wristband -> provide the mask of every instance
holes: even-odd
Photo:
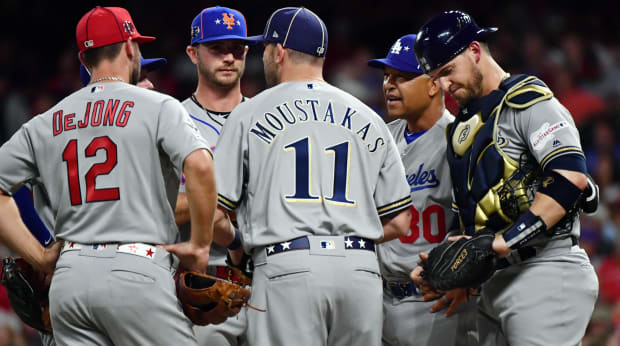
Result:
[[[241,233],[238,229],[234,228],[235,235],[234,239],[231,244],[226,248],[230,250],[235,250],[239,248],[242,245],[241,236],[242,238]]]

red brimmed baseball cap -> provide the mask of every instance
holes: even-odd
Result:
[[[131,38],[141,44],[155,40],[155,37],[141,35],[137,30],[129,13],[126,9],[118,7],[102,7],[98,6],[84,15],[78,23],[76,30],[76,35],[78,47],[81,53],[89,49],[100,47],[126,41],[127,39]]]

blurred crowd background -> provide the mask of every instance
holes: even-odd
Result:
[[[191,95],[196,85],[196,70],[184,52],[190,38],[190,22],[203,8],[216,5],[227,6],[240,10],[246,16],[249,36],[262,33],[266,20],[275,9],[286,6],[305,6],[317,13],[326,23],[330,35],[325,71],[326,80],[360,98],[381,114],[385,114],[382,92],[382,72],[366,67],[369,59],[385,56],[394,41],[402,35],[413,33],[431,16],[443,10],[460,9],[470,13],[481,26],[497,26],[500,30],[489,41],[493,56],[508,72],[536,74],[551,87],[557,97],[571,112],[580,131],[589,170],[600,186],[602,206],[596,215],[582,217],[581,246],[586,249],[599,274],[600,288],[599,299],[584,341],[584,345],[620,346],[620,140],[614,136],[620,128],[620,25],[615,2],[575,2],[536,0],[497,3],[493,1],[425,3],[414,1],[275,1],[248,2],[242,1],[190,1],[162,2],[138,0],[97,3],[89,1],[68,2],[62,7],[58,2],[3,0],[0,4],[0,25],[4,34],[0,37],[0,144],[7,140],[22,124],[81,87],[74,29],[80,17],[96,5],[125,7],[129,10],[140,33],[157,37],[156,42],[141,46],[144,57],[166,57],[169,64],[148,76],[158,90],[182,100]],[[4,287],[0,285],[0,345],[39,345],[38,336],[15,316],[8,303]],[[262,65],[262,46],[251,46],[241,89],[246,96],[252,96],[264,89]],[[0,256],[8,255],[8,250],[0,245]],[[448,101],[449,110],[455,112],[454,104]]]

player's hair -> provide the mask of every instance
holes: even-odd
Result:
[[[124,42],[113,44],[87,50],[82,53],[82,57],[86,66],[90,68],[99,64],[103,60],[112,60],[116,58],[120,54],[122,45]]]
[[[301,52],[292,49],[286,48],[291,61],[296,64],[308,64],[317,66],[322,67],[325,60],[323,57],[318,57],[314,56]]]

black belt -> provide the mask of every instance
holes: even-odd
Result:
[[[285,242],[272,244],[266,247],[266,255],[269,256],[284,252],[295,250],[310,249],[310,242],[307,236],[304,237],[296,238]],[[354,236],[344,236],[344,248],[347,250],[365,250],[375,252],[375,241],[366,238]],[[328,248],[333,245],[328,241],[321,241],[321,247]]]
[[[537,255],[537,251],[536,247],[530,246],[526,246],[516,250],[519,256],[519,259],[517,263],[519,263],[531,258],[535,257]],[[515,263],[511,263],[505,258],[503,258],[498,261],[496,265],[496,269],[504,269],[512,264],[517,264]],[[578,245],[578,238],[575,236],[571,236],[571,242],[572,246]]]
[[[407,297],[416,295],[420,295],[420,294],[412,281],[407,282],[395,281],[390,281],[383,279],[383,285],[384,289],[388,291],[395,297],[399,299],[403,299]]]

